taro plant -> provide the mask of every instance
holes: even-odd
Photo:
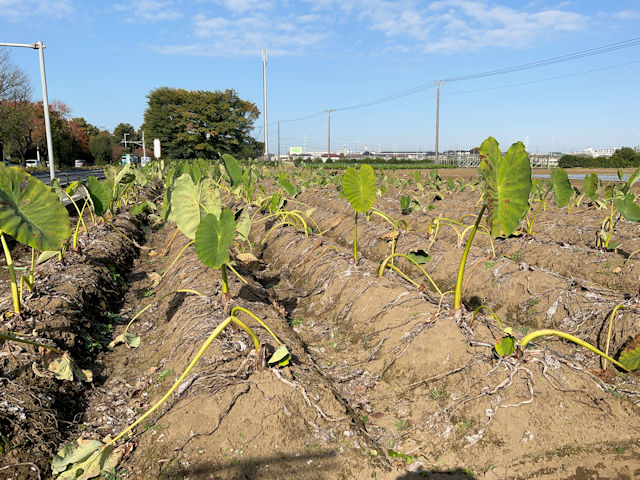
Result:
[[[17,284],[15,269],[5,235],[13,237],[17,241],[32,248],[32,260],[34,250],[59,250],[63,243],[70,237],[70,222],[68,213],[55,193],[46,185],[34,177],[26,173],[20,167],[7,167],[0,164],[0,238],[9,273],[14,312],[19,314],[21,305]],[[33,273],[33,260],[31,269]]]
[[[184,371],[165,394],[139,418],[112,439],[106,438],[102,441],[80,438],[66,444],[54,457],[51,464],[52,472],[57,480],[86,480],[102,476],[112,471],[117,466],[124,454],[126,443],[116,446],[117,442],[123,439],[137,426],[157,410],[171,395],[175,391],[204,354],[211,344],[228,325],[233,324],[243,330],[249,337],[253,344],[253,349],[249,355],[255,357],[257,367],[262,367],[260,360],[263,356],[264,350],[254,330],[241,320],[237,314],[241,312],[247,314],[263,327],[274,339],[279,346],[266,362],[267,367],[283,367],[289,364],[291,356],[287,348],[265,323],[253,313],[241,307],[234,307],[227,318],[214,329]]]
[[[474,236],[486,210],[492,237],[502,236],[507,237],[517,230],[521,221],[529,207],[529,196],[532,186],[530,161],[522,142],[515,142],[503,157],[501,152],[498,143],[493,137],[489,137],[482,144],[480,150],[481,162],[479,168],[483,183],[484,203],[472,228],[460,261],[454,292],[454,312],[457,317],[462,316],[462,289],[465,265]]]
[[[555,336],[571,342],[575,344],[583,347],[598,355],[604,359],[603,368],[606,368],[606,362],[608,361],[627,373],[636,370],[640,367],[640,342],[637,337],[623,349],[617,361],[608,354],[611,329],[616,313],[619,309],[624,309],[623,305],[617,305],[613,310],[609,318],[609,326],[607,340],[606,351],[603,352],[591,344],[573,335],[559,330],[547,329],[537,330],[529,333],[519,341],[513,334],[513,330],[509,327],[504,327],[495,313],[489,308],[485,306],[478,307],[474,312],[474,318],[483,309],[489,311],[491,317],[495,319],[500,329],[505,335],[497,340],[494,345],[495,352],[501,357],[507,357],[513,355],[519,357],[523,355],[523,352],[531,342],[541,337],[548,336]]]
[[[604,193],[604,205],[608,208],[609,212],[608,216],[604,219],[596,238],[596,246],[607,251],[615,250],[618,244],[610,243],[616,226],[622,217],[633,222],[640,222],[640,207],[635,202],[635,195],[629,191],[634,183],[640,179],[640,167],[638,167],[629,177],[625,183],[606,186]],[[621,171],[619,171],[619,178],[622,178]]]
[[[342,178],[342,185],[345,197],[352,206],[355,212],[354,231],[354,261],[357,265],[358,260],[357,253],[357,226],[359,213],[367,213],[372,207],[376,197],[377,186],[376,185],[376,176],[372,167],[364,163],[358,171],[353,167],[349,167]]]
[[[230,296],[228,287],[227,270],[227,264],[230,259],[229,254],[229,250],[234,241],[236,225],[233,212],[229,209],[224,208],[221,212],[219,216],[210,213],[203,217],[196,231],[195,238],[195,249],[198,256],[203,263],[213,269],[220,269],[222,286],[221,290],[224,302],[228,302]]]

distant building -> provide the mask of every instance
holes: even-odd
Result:
[[[604,157],[608,158],[612,156],[619,147],[613,148],[594,149],[594,148],[589,147],[582,150],[573,152],[576,155],[585,155],[593,157]]]

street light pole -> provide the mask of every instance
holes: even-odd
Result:
[[[33,48],[39,50],[40,70],[43,95],[43,104],[45,124],[47,145],[47,149],[49,164],[50,178],[52,181],[55,177],[54,157],[53,149],[48,98],[45,69],[44,56],[44,49],[45,47],[42,41],[38,41]]]
[[[39,50],[40,69],[43,94],[43,105],[48,154],[50,174],[51,181],[55,178],[55,171],[51,131],[49,110],[46,77],[44,58],[44,48],[46,48],[42,41],[31,44],[7,43],[0,43],[0,46],[30,48]]]

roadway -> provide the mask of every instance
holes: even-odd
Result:
[[[103,169],[69,169],[71,170],[55,171],[55,176],[60,179],[62,186],[65,186],[77,180],[84,180],[89,176],[93,176],[99,179],[105,178],[104,171]],[[50,174],[47,170],[46,172],[28,172],[33,176],[45,183],[50,184]]]

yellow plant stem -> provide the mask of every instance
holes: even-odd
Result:
[[[354,261],[357,266],[358,261],[357,254],[357,229],[358,217],[358,213],[356,210],[355,214],[354,229],[354,239],[353,243],[354,247],[353,249],[354,255]]]
[[[178,289],[178,290],[165,294],[157,298],[135,314],[133,318],[129,321],[125,329],[124,334],[126,334],[134,321],[143,313],[152,306],[157,303],[161,300],[169,296],[173,295],[177,293],[191,293],[200,296],[204,296],[204,295],[195,290],[191,289]]]
[[[475,319],[477,315],[481,310],[485,310],[489,311],[494,320],[496,320],[501,331],[507,333],[509,332],[505,332],[505,328],[503,327],[499,318],[495,312],[489,307],[487,306],[481,305],[474,310],[472,318],[472,322]]]
[[[483,215],[488,205],[484,204],[471,231],[470,235],[462,255],[459,267],[455,288],[454,299],[454,303],[453,307],[454,311],[460,311],[462,304],[462,287],[465,265],[471,245]]]
[[[160,280],[158,283],[159,286],[159,284],[167,273],[175,264],[178,260],[183,254],[187,248],[195,243],[195,240],[192,240],[185,245],[176,257],[165,271]]]
[[[226,266],[228,266],[226,264],[222,264],[220,268],[221,272],[221,281],[222,285],[221,290],[222,294],[224,295],[229,293],[228,282]]]
[[[258,317],[249,310],[239,306],[237,306],[231,309],[231,316],[236,317],[235,312],[240,311],[250,316],[266,329],[271,336],[275,339],[278,344],[283,345],[283,344],[278,338],[264,322]]]
[[[14,265],[12,259],[10,251],[7,244],[6,239],[1,229],[0,232],[0,241],[2,245],[9,273],[11,288],[12,295],[13,301],[14,313],[20,313],[20,301]]]
[[[605,352],[607,356],[609,354],[609,350],[612,327],[616,312],[620,309],[624,310],[627,308],[621,304],[618,304],[613,310],[610,316],[607,337]],[[605,359],[603,363],[603,370],[605,370],[607,366],[607,360]]]
[[[227,267],[245,284],[248,285],[248,281],[241,275],[240,275],[232,265],[228,264],[227,263]]]
[[[160,257],[162,257],[167,254],[173,242],[177,236],[179,232],[179,228],[177,226],[169,241],[161,253]]]
[[[180,377],[176,381],[166,394],[148,410],[137,420],[132,424],[126,428],[102,448],[104,449],[114,444],[128,433],[161,406],[176,389],[196,364],[216,337],[232,322],[237,325],[249,335],[254,345],[256,351],[260,351],[260,344],[258,339],[254,332],[246,325],[236,317],[230,316],[218,325],[206,340]]]
[[[142,248],[140,249],[147,248],[140,245],[134,240],[129,238],[117,227],[106,217],[103,217],[105,220],[118,234],[138,248]]]
[[[405,254],[399,253],[395,253],[385,258],[381,264],[378,270],[378,276],[381,277],[387,267],[391,268],[393,266],[389,264],[390,260],[395,257],[399,257],[404,258],[415,265],[426,277],[439,295],[441,296],[443,295],[441,291],[429,275],[419,263],[409,256]],[[411,283],[416,284],[416,281]]]
[[[528,334],[521,340],[520,344],[524,349],[528,343],[541,336],[557,336],[566,340],[570,341],[587,349],[607,360],[626,372],[631,372],[628,368],[592,345],[570,334],[557,330],[543,329]]]

